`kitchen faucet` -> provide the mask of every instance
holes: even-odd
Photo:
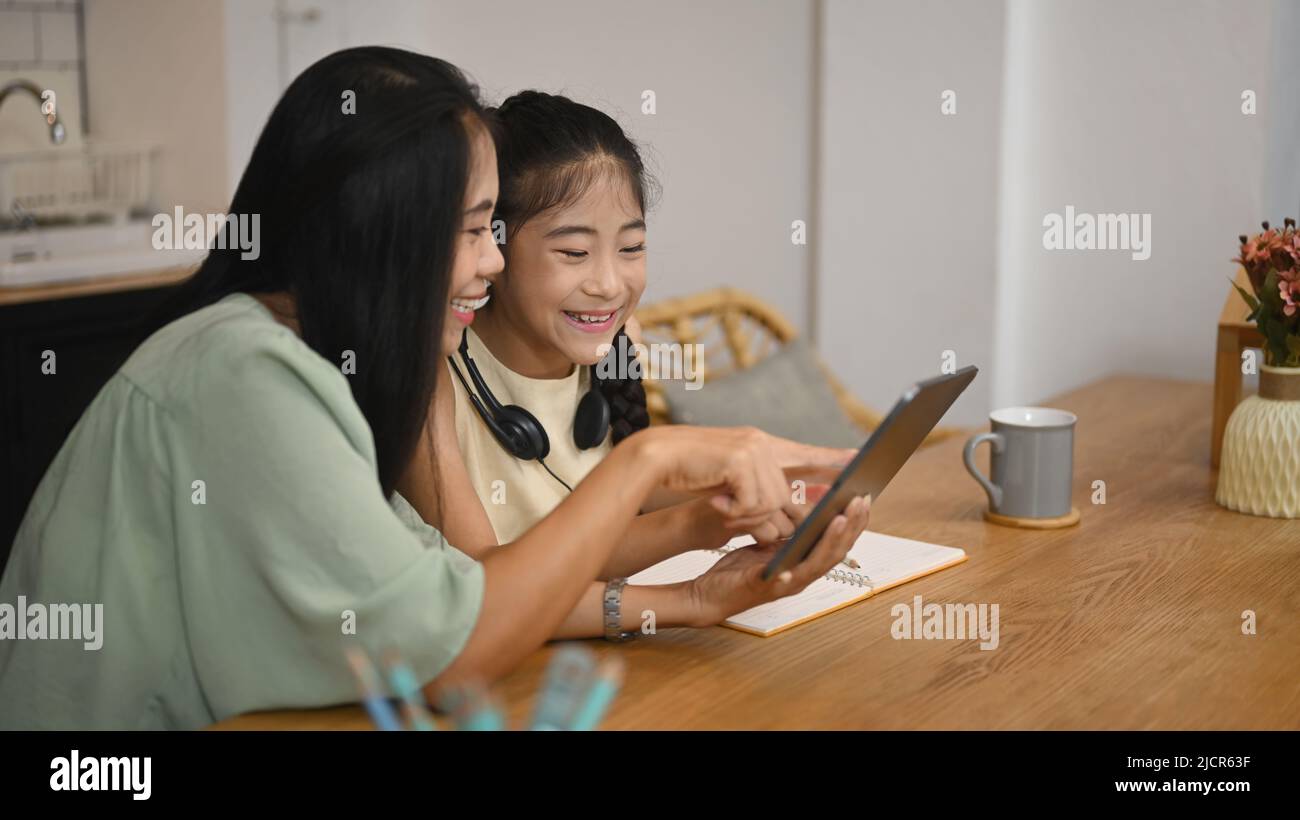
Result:
[[[0,90],[0,108],[11,93],[18,91],[25,91],[37,101],[38,105],[43,103],[42,90],[32,82],[22,79],[15,79],[5,84]],[[63,123],[58,119],[56,111],[52,110],[43,116],[50,130],[50,138],[52,143],[56,145],[62,144],[66,137],[66,130]]]

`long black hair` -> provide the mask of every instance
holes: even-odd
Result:
[[[530,219],[546,211],[578,200],[595,181],[612,172],[622,175],[643,214],[658,187],[646,169],[636,144],[629,139],[617,122],[603,112],[561,96],[527,89],[508,98],[495,110],[499,195],[494,217],[505,222],[507,237],[504,254],[509,265],[509,238]],[[639,378],[601,378],[593,367],[593,379],[610,404],[612,440],[615,444],[649,424],[645,391]],[[625,350],[623,365],[611,372],[632,374],[639,371],[631,367],[633,346],[622,338],[626,331],[621,327],[613,341],[612,357]]]
[[[352,393],[373,432],[380,485],[388,496],[412,457],[433,397],[455,245],[462,222],[474,120],[488,124],[475,89],[457,67],[435,58],[391,48],[365,47],[338,51],[313,64],[293,81],[269,117],[236,190],[230,212],[260,216],[260,256],[244,259],[233,241],[213,251],[171,304],[171,315],[189,312],[234,292],[291,294],[296,304],[296,318],[304,342],[329,362],[342,364],[346,350],[354,354],[355,372],[348,375]]]

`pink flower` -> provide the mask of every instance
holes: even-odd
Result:
[[[1284,303],[1283,312],[1285,316],[1289,317],[1295,315],[1300,304],[1294,297],[1300,298],[1300,281],[1294,278],[1295,271],[1291,271],[1293,277],[1290,281],[1284,280],[1278,282],[1280,295]]]
[[[1270,261],[1271,257],[1271,250],[1267,241],[1261,236],[1246,245],[1244,249],[1244,259],[1247,264],[1266,263]]]

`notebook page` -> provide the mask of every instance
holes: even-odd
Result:
[[[830,580],[823,577],[812,582],[800,593],[763,604],[732,616],[725,623],[743,630],[767,634],[805,619],[836,608],[870,595],[869,588]]]
[[[696,578],[714,565],[723,556],[720,552],[712,550],[692,550],[669,558],[629,577],[627,582],[632,585],[657,585],[678,583]]]
[[[768,634],[814,616],[824,613],[964,558],[962,550],[866,531],[856,541],[848,556],[860,565],[854,570],[841,564],[832,572],[845,578],[862,580],[862,586],[827,577],[819,578],[798,594],[760,605],[733,616],[725,623],[744,630]]]
[[[752,608],[729,618],[725,624],[744,630],[766,635],[866,597],[881,590],[964,559],[965,553],[961,550],[867,531],[860,536],[848,555],[860,565],[855,571],[840,563],[833,572],[842,578],[820,577],[799,593]],[[670,584],[693,579],[706,571],[723,556],[717,550],[693,550],[670,558],[630,577],[629,584]],[[754,543],[750,536],[740,536],[730,541],[722,550],[735,549]],[[845,581],[859,580],[862,585]]]
[[[693,550],[674,556],[629,577],[628,583],[634,585],[647,585],[670,584],[694,579],[712,567],[726,552],[757,543],[751,535],[742,535],[733,538],[720,548],[708,550]]]
[[[866,530],[858,539],[847,556],[859,562],[860,568],[852,571],[869,578],[869,583],[874,592],[934,568],[957,560],[964,556],[964,550],[911,540]]]

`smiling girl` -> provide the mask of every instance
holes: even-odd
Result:
[[[447,366],[451,390],[439,395],[425,444],[438,458],[415,458],[398,487],[420,513],[473,555],[488,555],[496,545],[511,543],[577,491],[599,480],[599,467],[621,446],[649,434],[644,392],[638,379],[598,379],[593,366],[629,325],[646,285],[646,207],[650,185],[637,149],[608,115],[560,96],[527,90],[508,99],[496,110],[500,195],[494,218],[506,224],[503,273],[465,286],[455,303],[466,330]],[[693,583],[663,587],[624,586],[626,576],[683,550],[718,547],[733,536],[748,531],[765,543],[787,536],[810,507],[793,503],[788,483],[793,474],[784,477],[782,510],[761,520],[727,521],[707,497],[687,499],[658,492],[647,498],[594,582],[556,632],[556,637],[620,636],[639,627],[643,611],[654,610],[658,626],[707,626],[775,596],[746,574],[768,551],[759,548],[737,551]],[[809,479],[826,475],[847,461],[853,453],[801,445],[748,429],[743,434],[770,451],[781,467]]]
[[[555,96],[527,90],[506,100],[497,111],[499,173],[506,182],[494,218],[505,223],[507,265],[466,336],[469,357],[497,400],[529,411],[546,431],[550,450],[542,462],[516,458],[501,447],[472,404],[473,391],[455,379],[457,441],[473,485],[483,495],[494,487],[506,492],[506,503],[485,503],[498,542],[509,542],[551,509],[627,435],[649,424],[639,380],[601,382],[590,366],[599,360],[602,345],[610,342],[631,317],[646,286],[646,206],[649,185],[638,151],[611,118],[592,108]],[[586,404],[608,405],[610,420],[593,431],[582,402],[593,391]],[[465,372],[469,364],[457,355],[452,365]]]

